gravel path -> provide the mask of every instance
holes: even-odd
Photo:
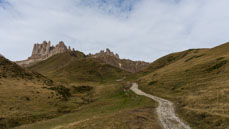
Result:
[[[158,108],[157,109],[157,113],[160,121],[164,129],[192,129],[187,125],[180,119],[176,116],[174,108],[173,103],[167,100],[154,96],[147,94],[142,91],[138,89],[138,84],[134,82],[131,88],[132,91],[139,95],[145,96],[154,100],[158,102],[159,104]]]

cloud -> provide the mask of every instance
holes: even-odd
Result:
[[[36,0],[0,0],[0,53],[12,60],[21,60],[30,56],[32,49],[34,43],[46,40],[51,40],[54,44],[61,40],[65,41],[66,44],[86,53],[95,53],[102,49],[109,48],[120,54],[121,58],[128,58],[138,60],[152,61],[166,54],[191,48],[208,47],[212,47],[228,41],[229,26],[227,24],[229,21],[228,7],[229,1],[225,0],[216,1],[214,0],[129,0],[69,0],[65,1],[61,0],[48,0],[44,1]]]

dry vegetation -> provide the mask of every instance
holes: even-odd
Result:
[[[146,129],[161,129],[161,127],[158,121],[155,117],[155,112],[151,109],[155,107],[148,106],[150,107],[141,108],[137,109],[126,110],[122,110],[116,113],[114,113],[110,115],[108,115],[97,117],[96,116],[86,120],[74,122],[70,124],[69,125],[56,127],[55,129],[83,129],[81,128],[88,129],[96,129],[100,128],[105,129],[137,129],[141,128]]]
[[[216,129],[225,129],[229,127],[229,79],[228,81],[229,73],[229,53],[228,49],[229,47],[229,43],[220,46],[212,49],[202,49],[190,50],[182,52],[171,54],[160,59],[151,64],[151,66],[143,72],[138,75],[143,75],[139,80],[142,89],[149,93],[166,98],[172,100],[176,103],[178,113],[188,122],[190,123],[193,128],[203,129],[207,128]]]
[[[71,113],[66,114],[52,119],[18,127],[15,129],[51,129],[56,128],[54,129],[65,128],[83,128],[88,129],[95,128],[99,129],[116,128],[132,128],[143,127],[150,128],[161,129],[159,122],[155,114],[156,103],[151,100],[144,97],[137,96],[128,89],[125,84],[116,83],[112,84],[104,84],[104,85],[97,83],[76,83],[74,87],[78,87],[76,92],[82,92],[82,88],[85,95],[86,94],[85,90],[85,86],[93,85],[93,89],[89,88],[93,95],[93,101],[78,108],[77,108]],[[84,88],[80,87],[83,86]]]
[[[38,72],[54,80],[59,82],[68,84],[72,83],[85,82],[99,82],[104,83],[116,80],[128,75],[129,73],[125,71],[107,64],[103,63],[100,62],[93,58],[85,58],[84,54],[80,52],[67,52],[65,53],[59,54],[52,57],[46,60],[32,66],[30,69]]]
[[[211,49],[194,49],[168,55],[159,59],[151,64],[148,68],[143,71],[136,74],[132,74],[90,58],[85,58],[85,54],[78,52],[70,52],[56,55],[29,68],[37,72],[26,70],[7,60],[2,57],[0,57],[0,118],[0,128],[8,128],[25,124],[29,124],[17,128],[19,129],[36,129],[67,128],[86,128],[90,129],[97,128],[155,128],[160,128],[160,125],[155,114],[154,110],[157,104],[151,100],[144,97],[137,96],[128,90],[126,83],[115,81],[128,76],[125,81],[134,81],[138,80],[141,89],[148,93],[171,100],[175,103],[177,111],[182,118],[189,123],[192,128],[197,129],[227,129],[229,126],[229,68],[229,42],[218,47]]]
[[[155,114],[153,109],[156,107],[156,103],[149,99],[135,95],[126,87],[126,83],[117,82],[116,80],[124,77],[129,74],[129,73],[106,64],[100,63],[92,59],[85,59],[74,53],[64,53],[53,57],[32,67],[32,69],[45,74],[50,78],[63,83],[56,83],[42,75],[41,74],[24,69],[9,61],[3,58],[0,61],[0,103],[0,128],[2,129],[14,127],[21,129],[50,129],[60,126],[76,128],[81,127],[90,129],[93,128],[130,128],[143,127],[160,129],[160,125]]]
[[[70,91],[72,87],[67,88],[61,84],[55,83],[51,80],[38,73],[23,69],[14,63],[0,56],[0,104],[1,102],[0,109],[0,129],[8,128],[43,120],[49,119],[60,115],[67,112],[71,112],[72,110],[85,104],[88,99],[86,98],[90,98],[89,94],[75,93],[71,93]],[[79,103],[76,101],[82,99]]]

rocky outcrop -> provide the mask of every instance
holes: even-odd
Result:
[[[118,54],[116,54],[112,52],[108,49],[105,50],[107,51],[100,51],[100,52],[93,55],[94,54],[90,54],[87,56],[94,58],[98,59],[98,60],[107,64],[109,64],[115,67],[118,67],[119,68],[133,73],[138,72],[146,68],[149,64],[149,63],[141,61],[134,61],[126,59],[120,59]]]
[[[71,50],[70,47],[68,49],[67,46],[63,43],[65,42],[61,41],[54,47],[55,46],[51,46],[51,42],[43,41],[43,43],[41,44],[38,43],[34,44],[34,45],[31,57],[30,56],[27,60],[15,62],[19,65],[26,67],[30,66],[35,63],[40,61],[45,60],[49,58],[54,55],[61,53],[68,52],[66,51]]]
[[[33,53],[32,51],[32,56],[28,58],[31,59],[41,59],[43,60],[48,58],[56,54],[63,53],[63,52],[67,52],[68,50],[63,41],[59,42],[59,44],[58,44],[54,47],[55,46],[51,46],[50,40],[49,42],[45,41],[44,40],[42,44],[34,44]]]
[[[113,57],[119,59],[119,55],[118,54],[114,54],[114,53],[110,51],[111,50],[107,48],[106,51],[102,50],[100,52],[93,55],[94,58],[103,58],[101,57],[105,58],[111,56],[109,57]]]
[[[66,46],[63,41],[61,41],[55,46],[51,46],[51,42],[44,41],[40,44],[38,43],[34,44],[32,54],[27,60],[19,61],[15,62],[19,65],[24,67],[28,67],[33,65],[39,62],[47,59],[57,54],[62,53],[69,51],[75,51],[75,49]],[[108,49],[106,49],[106,51],[103,50],[98,53],[94,54],[90,54],[86,57],[90,58],[94,58],[101,62],[108,64],[133,73],[138,72],[146,68],[149,64],[149,63],[141,61],[135,61],[124,59],[120,59],[118,54],[117,54],[113,52]]]

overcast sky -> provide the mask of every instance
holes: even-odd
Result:
[[[229,41],[229,0],[0,0],[0,53],[11,60],[20,60],[25,59],[31,55],[33,44],[45,40],[50,40],[53,44],[57,44],[60,40],[64,41],[67,45],[72,47],[85,53],[94,53],[109,47],[113,51],[119,53],[120,57],[136,60],[152,61],[167,54],[191,48],[204,48],[213,47]]]

